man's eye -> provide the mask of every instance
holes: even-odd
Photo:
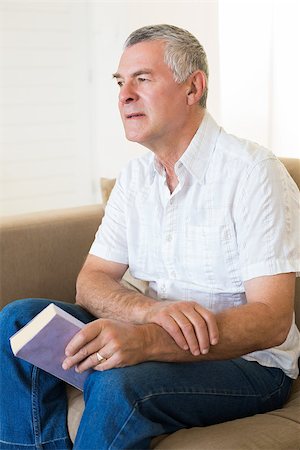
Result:
[[[122,87],[123,86],[123,82],[122,81],[118,81],[117,83],[119,87]]]
[[[141,77],[140,77],[137,79],[141,82],[150,81],[148,79]]]

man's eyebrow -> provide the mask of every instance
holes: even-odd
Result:
[[[149,75],[153,74],[153,71],[145,68],[146,69],[141,69],[137,71],[132,74],[131,75],[132,78],[134,78],[136,77],[144,74]],[[121,74],[117,72],[112,75],[112,76],[114,79],[118,79],[123,78]]]

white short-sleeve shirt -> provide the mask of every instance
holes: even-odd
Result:
[[[281,162],[268,150],[254,143],[231,136],[217,125],[207,111],[195,136],[175,167],[179,183],[171,195],[166,182],[165,172],[151,152],[129,162],[118,178],[107,205],[105,215],[89,253],[105,259],[129,265],[133,277],[150,282],[148,295],[158,299],[193,300],[215,312],[246,303],[244,281],[257,277],[290,272],[300,272],[299,217],[299,190]],[[254,360],[263,365],[282,368],[289,377],[296,378],[298,374],[297,360],[300,354],[300,335],[294,321],[287,339],[281,346],[245,355],[245,359]]]

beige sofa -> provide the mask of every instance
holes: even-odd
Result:
[[[30,297],[42,297],[73,302],[75,297],[75,280],[89,248],[104,212],[103,207],[98,205],[18,216],[2,219],[1,228],[0,270],[1,290],[1,307],[14,299]],[[269,413],[202,428],[185,429],[168,436],[154,438],[152,447],[158,449],[182,450],[300,450],[300,377],[294,383],[290,399],[283,408]],[[69,414],[68,419],[70,435],[74,439],[83,408],[82,393],[70,387],[69,391]],[[283,161],[297,183],[300,184],[300,161],[291,159]],[[298,282],[296,298],[296,320],[300,328],[300,286]],[[134,283],[127,274],[125,283],[130,287],[130,283]],[[143,283],[139,287],[143,288]]]

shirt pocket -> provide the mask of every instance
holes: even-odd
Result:
[[[232,224],[223,223],[211,226],[202,226],[186,224],[185,237],[185,248],[186,252],[184,260],[186,275],[190,281],[198,284],[204,289],[213,292],[229,292],[236,291],[237,288],[241,288],[242,284],[239,268],[239,258],[234,229]]]

